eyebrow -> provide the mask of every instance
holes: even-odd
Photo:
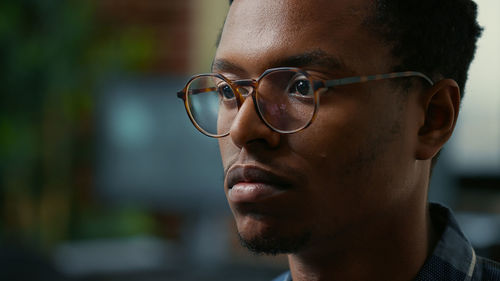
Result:
[[[309,51],[299,54],[277,60],[271,63],[271,67],[287,66],[292,67],[319,67],[324,68],[330,70],[343,70],[347,69],[346,64],[339,58],[329,54],[324,51],[320,49]]]
[[[285,66],[288,67],[295,67],[299,68],[308,67],[319,67],[331,71],[337,71],[341,70],[343,71],[352,72],[340,58],[331,55],[320,49],[310,51],[275,60],[270,63],[266,68],[281,67]],[[245,71],[243,67],[224,59],[215,59],[212,64],[212,71],[222,71],[232,73],[244,73]]]
[[[219,71],[220,72],[239,73],[245,72],[242,67],[239,66],[225,59],[215,59],[212,63],[212,64],[211,68],[213,72]]]

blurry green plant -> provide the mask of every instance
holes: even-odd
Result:
[[[92,193],[93,129],[94,90],[101,80],[117,72],[143,71],[151,63],[154,43],[152,32],[138,28],[116,30],[99,24],[94,1],[34,0],[2,0],[0,4],[0,90],[0,233],[2,240],[46,248],[63,239],[70,239],[71,227],[79,213],[85,212],[86,194]]]

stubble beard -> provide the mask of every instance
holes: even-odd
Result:
[[[253,253],[259,255],[271,255],[288,254],[292,254],[296,253],[305,248],[309,241],[311,236],[311,232],[306,232],[300,235],[292,236],[288,237],[282,236],[277,236],[265,235],[254,237],[250,239],[245,239],[238,231],[238,235],[241,245],[246,248]]]

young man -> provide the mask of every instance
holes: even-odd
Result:
[[[225,190],[243,244],[254,252],[270,254],[288,253],[290,270],[275,280],[500,280],[499,266],[477,256],[459,229],[449,210],[441,206],[427,203],[427,192],[433,160],[453,132],[459,111],[461,95],[480,29],[476,22],[476,5],[469,0],[417,1],[327,0],[235,0],[229,10],[213,64],[213,75],[194,76],[178,95],[185,100],[189,116],[198,129],[209,136],[218,137],[225,175]]]

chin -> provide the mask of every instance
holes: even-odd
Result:
[[[312,233],[308,231],[295,231],[289,234],[290,226],[284,227],[275,226],[260,220],[255,220],[249,222],[247,218],[242,228],[238,223],[238,234],[241,245],[256,254],[272,255],[285,254],[292,254],[301,251],[308,243]]]

